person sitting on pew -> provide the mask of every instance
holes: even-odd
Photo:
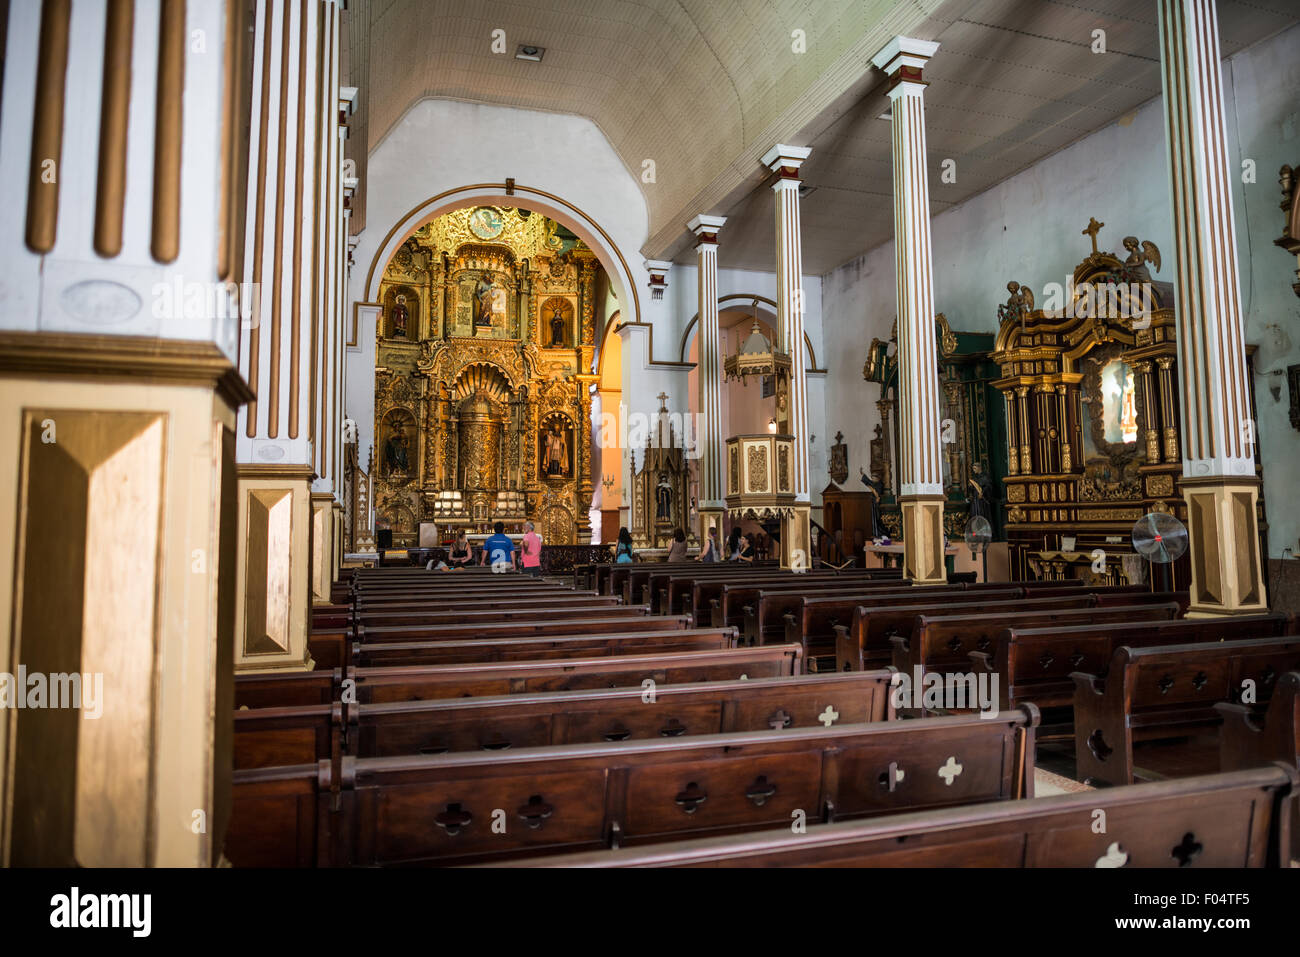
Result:
[[[752,564],[755,558],[755,547],[753,533],[747,533],[743,537],[740,543],[740,547],[737,553],[733,558],[737,561]]]
[[[451,547],[449,564],[454,569],[459,569],[472,565],[472,556],[465,530],[460,529]]]
[[[684,561],[687,556],[687,549],[685,533],[683,529],[677,528],[674,533],[672,542],[670,544],[666,560],[668,562],[677,562]]]
[[[490,560],[494,570],[507,564],[512,569],[516,567],[516,560],[514,544],[512,540],[504,534],[504,524],[499,521],[494,524],[494,534],[485,540],[480,561],[480,565],[486,564]]]
[[[710,526],[708,532],[705,542],[697,558],[698,561],[711,563],[720,561],[718,552],[719,548],[717,540],[717,530],[715,526]]]
[[[632,563],[634,560],[633,543],[630,533],[626,527],[621,527],[618,534],[618,539],[615,551],[615,559],[616,563]]]

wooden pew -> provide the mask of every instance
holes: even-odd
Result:
[[[896,590],[906,589],[911,583],[898,576],[879,576],[880,569],[863,570],[848,569],[841,572],[808,572],[775,577],[754,575],[722,580],[701,580],[692,585],[690,603],[695,612],[697,622],[707,621],[712,624],[732,624],[744,627],[744,604],[752,601],[762,589],[789,589],[807,592],[828,589],[891,587]]]
[[[690,628],[692,624],[688,616],[653,616],[647,615],[621,616],[600,614],[600,616],[552,621],[541,620],[487,623],[470,622],[427,626],[420,624],[368,626],[364,624],[357,627],[355,639],[363,643],[377,643],[395,641],[465,640],[479,638],[501,638],[566,634],[597,634],[619,632],[643,632]]]
[[[797,646],[774,645],[756,649],[741,648],[717,651],[695,651],[547,661],[349,669],[345,673],[359,703],[604,688],[668,684],[790,676],[801,673],[801,649]]]
[[[900,814],[858,821],[811,826],[800,835],[789,828],[660,844],[640,848],[538,857],[493,866],[536,867],[845,867],[874,868],[929,867],[1137,867],[1274,868],[1286,866],[1287,817],[1294,814],[1300,774],[1280,764],[1250,770],[1035,799]],[[1106,832],[1097,834],[1089,825],[1098,809],[1105,812]]]
[[[1179,606],[1171,602],[1102,608],[1090,607],[1049,607],[1024,610],[949,615],[925,614],[916,616],[910,635],[890,638],[894,648],[893,666],[916,681],[928,671],[944,673],[966,673],[971,669],[970,651],[990,649],[994,638],[1005,626],[1050,626],[1059,622],[1069,624],[1119,622],[1141,620],[1173,619]],[[1029,600],[1021,600],[1017,606],[1027,605]]]
[[[419,641],[411,642],[353,643],[351,664],[361,667],[546,660],[674,651],[734,648],[736,637],[735,628],[720,629],[680,629],[630,633],[616,632],[597,634],[551,635],[536,637]]]
[[[729,583],[717,590],[717,599],[708,601],[710,616],[727,623],[738,625],[746,642],[757,645],[768,640],[779,640],[783,625],[783,616],[805,596],[837,594],[856,594],[864,596],[882,594],[907,594],[912,592],[911,583],[900,579],[840,578],[807,583],[799,581]]]
[[[650,609],[644,605],[588,605],[583,603],[537,607],[528,602],[522,607],[501,607],[485,609],[475,600],[471,607],[459,610],[449,607],[449,603],[440,603],[431,609],[391,611],[369,610],[358,613],[358,621],[368,627],[391,625],[420,625],[483,624],[569,620],[573,619],[638,617],[646,615]]]
[[[700,565],[693,569],[662,571],[652,571],[643,587],[642,597],[653,609],[677,609],[677,613],[694,613],[694,601],[698,594],[696,587],[697,583],[710,582],[722,583],[749,580],[789,581],[795,579],[795,573],[772,564],[755,567],[728,563]],[[819,570],[815,574],[825,574]]]
[[[242,674],[235,675],[235,708],[258,708],[282,706],[301,706],[331,703],[339,698],[344,673],[342,667],[333,669],[298,672]]]
[[[1074,700],[1076,764],[1080,781],[1112,785],[1128,784],[1137,779],[1217,770],[1218,746],[1204,749],[1188,744],[1178,749],[1176,767],[1157,770],[1146,763],[1158,755],[1145,752],[1141,769],[1135,763],[1134,742],[1186,737],[1197,733],[1216,732],[1223,719],[1215,704],[1225,701],[1239,701],[1245,680],[1254,680],[1257,708],[1266,704],[1279,676],[1290,670],[1300,670],[1300,635],[1216,642],[1135,648],[1123,645],[1115,651],[1104,678],[1075,671],[1071,676],[1077,686]]]
[[[789,825],[798,812],[812,821],[859,817],[907,809],[1015,799],[1032,794],[1035,712],[1032,707],[993,719],[965,716],[773,731],[749,732],[499,751],[370,758],[342,758],[339,823],[334,830],[333,863],[368,865],[466,862],[563,849],[583,849],[667,839],[687,833],[722,832]]]
[[[1295,623],[1283,613],[1213,618],[1123,622],[1103,624],[1085,623],[1070,627],[1008,628],[997,634],[990,649],[970,652],[975,670],[999,674],[999,707],[1006,710],[1024,701],[1033,701],[1040,709],[1073,707],[1075,684],[1070,675],[1074,671],[1103,676],[1116,649],[1122,645],[1140,647],[1295,634]]]
[[[232,779],[231,814],[223,853],[234,867],[311,867],[322,863],[321,851],[330,845],[332,791],[337,785],[337,778],[328,759],[315,763],[236,770]]]
[[[1265,766],[1278,761],[1300,770],[1300,672],[1288,672],[1279,678],[1261,725],[1257,707],[1229,702],[1222,702],[1215,705],[1223,720],[1219,737],[1221,770],[1226,772]],[[1292,802],[1291,835],[1292,839],[1291,858],[1300,862],[1300,796]]]
[[[889,700],[890,669],[848,674],[662,685],[652,693],[639,687],[415,701],[353,706],[349,711],[348,752],[358,757],[563,745],[579,743],[822,726],[827,722],[844,724],[894,719]]]
[[[234,716],[233,765],[236,770],[284,765],[313,764],[320,760],[336,760],[342,755],[343,705],[337,701],[331,704],[264,708],[236,711]]]
[[[890,599],[856,606],[848,628],[836,624],[836,666],[838,670],[849,671],[891,663],[898,654],[894,639],[910,639],[920,617],[934,612],[937,606],[931,594],[923,604]],[[993,614],[1011,608],[1025,612],[1091,608],[1096,604],[1091,596],[1078,590],[1067,596],[1039,598],[1020,598],[991,590],[983,593],[968,593],[946,596],[948,603],[941,605],[943,612],[953,614]]]

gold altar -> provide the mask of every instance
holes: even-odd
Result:
[[[448,213],[422,226],[399,248],[384,270],[376,348],[374,498],[377,528],[391,528],[394,547],[416,545],[420,523],[435,522],[442,537],[453,527],[482,532],[499,520],[514,528],[531,519],[549,544],[586,544],[590,539],[591,473],[591,369],[599,298],[607,287],[596,255],[561,224],[528,210],[481,205]]]

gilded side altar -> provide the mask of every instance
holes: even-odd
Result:
[[[483,531],[499,520],[513,527],[532,519],[548,544],[583,544],[590,540],[588,513],[591,503],[591,375],[601,267],[592,251],[560,224],[527,210],[483,205],[448,213],[418,229],[388,262],[381,285],[383,312],[376,332],[374,497],[377,527],[392,529],[394,547],[417,545],[420,523],[436,522],[441,538],[451,526]]]

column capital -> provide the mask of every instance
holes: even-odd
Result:
[[[701,214],[696,216],[686,225],[696,237],[696,245],[709,244],[717,245],[717,232],[726,223],[726,217],[713,215]]]
[[[671,262],[665,261],[645,260],[643,264],[649,275],[649,286],[652,291],[652,298],[660,300],[663,296],[663,291],[668,283],[668,274],[672,266]]]
[[[760,162],[768,169],[779,174],[781,179],[799,180],[798,169],[807,159],[811,151],[811,147],[801,147],[782,144],[775,144],[762,158]]]
[[[894,85],[904,81],[922,82],[921,70],[939,48],[939,43],[900,36],[896,36],[879,51],[872,59],[872,63],[890,77]]]

